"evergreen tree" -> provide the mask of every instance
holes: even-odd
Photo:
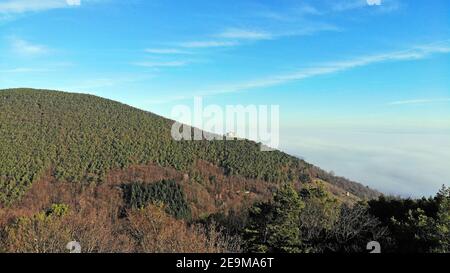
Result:
[[[249,216],[249,223],[244,231],[245,247],[248,252],[260,252],[264,253],[268,252],[295,253],[300,251],[300,239],[299,218],[300,212],[304,205],[292,185],[286,184],[277,192],[272,202],[268,203],[260,203],[255,205],[251,210]]]
[[[325,190],[323,184],[319,184],[318,187],[312,187],[306,186],[301,190],[299,194],[302,200],[305,204],[305,208],[301,211],[299,225],[301,233],[302,242],[301,246],[302,252],[323,252],[324,248],[323,242],[326,234],[331,230],[338,219],[341,205],[338,200]]]
[[[149,184],[140,183],[124,184],[123,188],[125,192],[125,199],[128,205],[132,208],[142,208],[149,204],[158,204],[160,203],[164,205],[167,213],[179,219],[190,219],[191,215],[190,207],[186,200],[185,194],[181,185],[173,180],[163,180],[158,182]]]
[[[441,253],[450,253],[450,189],[443,186],[437,195],[436,199],[437,199],[439,203],[439,207],[437,215],[435,235],[437,243],[437,247],[434,248],[430,251]]]

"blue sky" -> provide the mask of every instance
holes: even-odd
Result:
[[[367,0],[264,0],[216,1],[208,0],[125,0],[0,0],[0,88],[21,87],[45,88],[94,94],[167,116],[174,105],[191,103],[194,96],[203,96],[205,103],[223,104],[280,104],[282,148],[322,167],[389,193],[418,196],[432,194],[443,184],[450,184],[450,83],[450,2],[446,0],[383,0],[377,5],[369,5]]]

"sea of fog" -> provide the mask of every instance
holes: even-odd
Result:
[[[440,130],[429,131],[411,130],[388,130],[384,131],[364,130],[328,129],[314,128],[297,128],[295,129],[282,129],[280,135],[281,149],[291,154],[295,155],[328,171],[332,171],[337,175],[342,176],[379,190],[386,194],[399,195],[406,197],[417,197],[434,195],[443,184],[450,186],[450,131]]]

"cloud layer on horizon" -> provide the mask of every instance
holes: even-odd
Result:
[[[406,197],[418,197],[434,195],[443,184],[450,185],[450,170],[447,165],[450,160],[450,139],[448,133],[429,131],[424,129],[420,132],[402,132],[388,131],[384,133],[378,131],[336,130],[324,128],[320,129],[316,128],[312,129],[306,127],[291,130],[282,134],[281,142],[284,150],[301,157],[307,161],[329,171],[333,171],[339,176],[347,177],[381,191],[386,194],[399,195]]]

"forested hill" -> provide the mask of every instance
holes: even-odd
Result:
[[[250,179],[258,179],[275,183],[287,181],[308,182],[319,179],[363,199],[375,198],[379,193],[364,186],[346,179],[333,176],[324,171],[301,160],[279,151],[269,152],[260,152],[259,144],[247,140],[219,141],[173,141],[170,134],[172,121],[156,115],[113,101],[90,95],[68,93],[55,91],[24,89],[0,90],[0,203],[8,204],[20,199],[33,183],[49,171],[59,181],[82,183],[94,183],[103,181],[111,170],[124,169],[132,166],[152,163],[162,167],[168,167],[184,172],[193,169],[198,160],[203,160],[223,169],[226,175],[234,175]]]

